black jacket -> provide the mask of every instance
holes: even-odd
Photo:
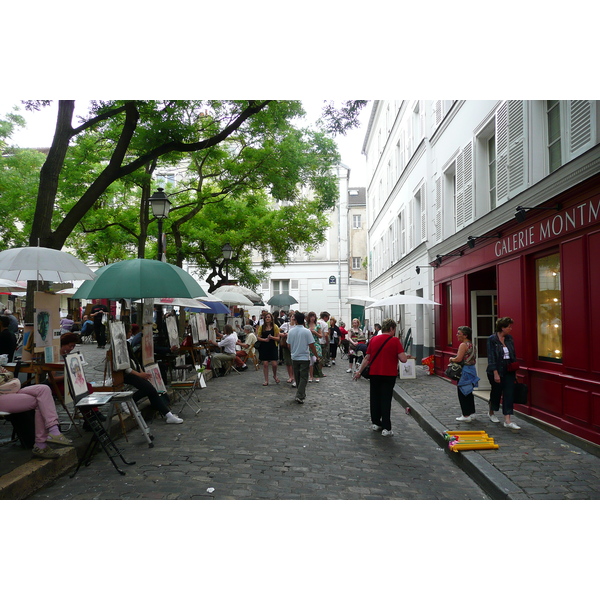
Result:
[[[504,340],[506,346],[509,350],[510,359],[508,361],[504,359],[504,355],[503,346],[496,333],[495,333],[488,337],[487,346],[488,364],[486,372],[491,373],[496,369],[501,377],[507,372],[506,369],[507,363],[514,362],[516,361],[516,355],[513,337],[510,335],[506,335]]]

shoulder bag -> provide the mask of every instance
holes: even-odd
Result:
[[[452,380],[456,380],[457,381],[461,379],[462,373],[463,365],[458,363],[450,363],[445,372],[446,376]]]
[[[370,362],[361,372],[361,376],[368,380],[369,378],[370,380],[370,367],[377,357],[385,345],[392,337],[393,336],[388,336],[388,339],[385,340],[380,347],[373,358]]]

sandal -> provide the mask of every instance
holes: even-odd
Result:
[[[280,380],[276,378],[274,378],[274,380],[278,385],[280,382]]]
[[[290,379],[289,378],[286,382],[286,383],[290,384],[288,383],[293,383],[294,380]]]
[[[268,382],[266,382],[261,385],[265,386],[268,386],[269,385]]]

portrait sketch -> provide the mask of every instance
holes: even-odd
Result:
[[[113,369],[117,371],[123,370],[128,368],[130,364],[124,323],[120,321],[114,321],[109,324],[110,332],[110,341],[112,353],[113,365]]]
[[[399,363],[399,373],[400,379],[416,379],[416,363],[415,359],[408,359],[406,363]]]
[[[207,328],[205,315],[202,313],[196,313],[196,315],[198,326],[198,331],[199,341],[204,341],[208,340],[208,332]]]
[[[199,339],[198,315],[198,313],[192,313],[189,320],[191,328],[192,340],[193,344],[198,344],[200,340]]]
[[[142,362],[144,366],[145,366],[154,362],[154,356],[153,333],[153,328],[152,324],[143,324],[142,349]]]
[[[179,346],[179,338],[176,317],[171,315],[165,319],[169,342],[170,347]]]
[[[78,353],[70,354],[65,357],[65,369],[72,398],[76,402],[88,394],[88,390],[83,368],[83,360],[82,355]]]
[[[166,392],[166,387],[163,381],[159,366],[156,364],[151,364],[145,367],[145,372],[151,374],[152,378],[150,381],[158,392],[162,393]]]

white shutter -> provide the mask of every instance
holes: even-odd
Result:
[[[568,123],[567,125],[569,161],[591,147],[594,141],[593,136],[593,109],[592,102],[587,100],[574,100],[567,103],[567,115]]]
[[[438,177],[435,181],[435,215],[434,219],[435,235],[435,241],[438,242],[442,241],[442,177]]]
[[[525,189],[527,184],[527,136],[526,101],[522,100],[504,102],[497,111],[496,118],[497,187],[497,205],[502,204]]]
[[[423,183],[419,189],[421,211],[420,218],[420,241],[423,242],[427,241],[427,204],[425,192],[425,183]]]
[[[455,227],[457,231],[464,226],[464,156],[463,152],[460,152],[457,157],[455,165],[455,183],[456,187],[455,192]]]
[[[400,213],[401,228],[400,233],[401,238],[400,242],[401,250],[401,256],[405,255],[407,251],[406,228],[406,211],[403,207]]]
[[[527,128],[526,109],[526,102],[523,100],[514,100],[508,102],[508,124],[509,146],[508,174],[509,178],[509,197],[513,197],[526,188],[527,182],[527,161],[526,132]]]
[[[442,100],[436,100],[432,102],[432,117],[434,131],[441,122],[442,120]]]
[[[470,141],[463,151],[463,167],[464,171],[463,176],[463,209],[464,225],[471,223],[474,219],[473,177],[473,145]]]
[[[414,215],[415,205],[414,198],[410,198],[407,214],[408,218],[407,226],[408,232],[408,243],[407,252],[410,252],[415,246],[415,220]]]

